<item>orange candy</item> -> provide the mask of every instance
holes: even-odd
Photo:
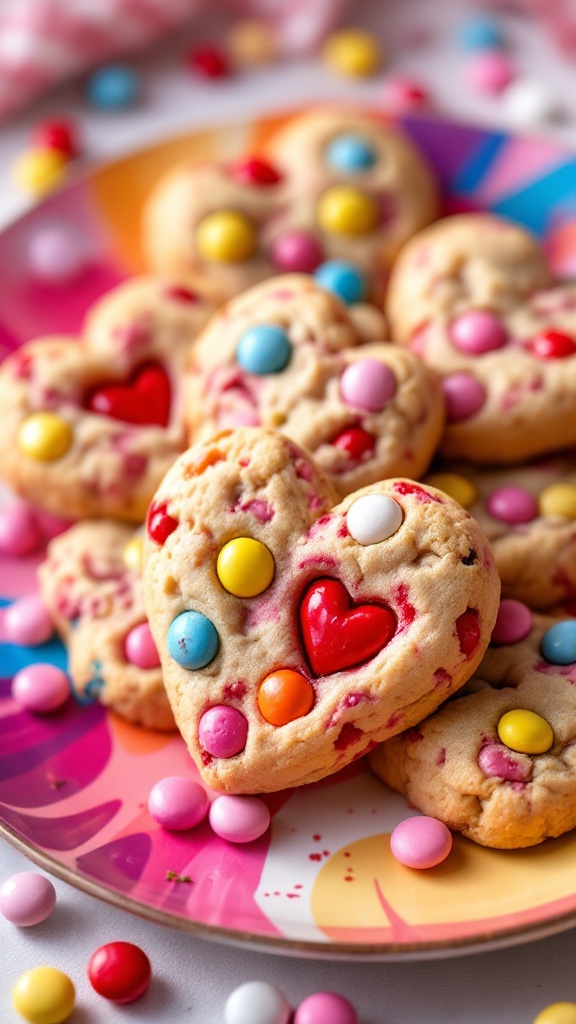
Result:
[[[260,686],[258,694],[258,705],[261,713],[266,721],[275,726],[282,726],[309,713],[313,706],[315,698],[314,689],[308,680],[298,672],[286,669],[273,672],[264,679]]]

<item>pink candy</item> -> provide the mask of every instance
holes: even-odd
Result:
[[[421,110],[427,108],[430,104],[430,97],[425,87],[416,79],[400,75],[388,78],[384,83],[383,92],[384,103],[389,113],[400,114],[415,110]]]
[[[39,595],[30,595],[15,602],[6,610],[4,622],[7,640],[12,643],[28,647],[36,646],[49,640],[53,634],[54,630],[52,620],[44,603]]]
[[[502,599],[496,622],[492,633],[491,642],[495,644],[510,644],[517,643],[528,635],[532,627],[532,613],[526,605],[519,601],[512,599]]]
[[[87,265],[87,257],[83,240],[74,228],[64,223],[54,223],[38,229],[31,239],[28,254],[30,268],[35,276],[43,281],[53,284],[65,284],[77,278]]]
[[[160,661],[155,643],[152,637],[148,622],[144,622],[135,627],[127,634],[124,644],[125,657],[128,662],[142,669],[151,669],[159,667]]]
[[[484,50],[471,57],[467,70],[467,76],[471,86],[479,92],[494,95],[500,94],[516,76],[515,66],[508,55],[499,50]]]
[[[224,705],[218,705],[209,709],[202,715],[199,725],[199,740],[204,749],[212,756],[226,758],[234,756],[242,751],[245,747],[248,731],[248,724],[244,715],[235,708]]]
[[[22,557],[30,554],[36,550],[42,542],[42,534],[33,512],[25,505],[15,504],[0,508],[0,554],[16,557]]]
[[[511,525],[529,522],[535,519],[538,515],[538,502],[534,495],[523,488],[515,486],[510,486],[495,489],[486,501],[486,509],[493,518]]]
[[[35,872],[26,871],[14,874],[7,879],[0,888],[0,913],[12,923],[21,927],[28,927],[36,925],[47,919],[54,909],[56,902],[56,892],[54,886],[46,877]]]
[[[347,405],[373,412],[379,412],[383,410],[390,399],[394,396],[397,386],[396,378],[388,366],[375,359],[361,359],[353,362],[348,366],[342,375],[340,385],[342,399]]]
[[[184,776],[170,776],[157,782],[150,792],[148,800],[148,809],[151,816],[157,823],[167,829],[177,831],[185,830],[195,827],[205,818],[208,811],[209,803],[208,797],[203,787],[191,779]]]
[[[266,832],[270,823],[270,813],[266,804],[259,797],[223,795],[217,798],[212,804],[209,814],[210,825],[216,834],[232,843],[248,843],[258,838]]]
[[[511,751],[499,743],[489,743],[480,749],[478,756],[478,765],[487,777],[498,777],[510,782],[526,782],[531,776],[531,765],[526,766],[515,759]]]
[[[293,1024],[357,1024],[357,1015],[353,1006],[345,997],[333,992],[318,992],[310,996],[299,1005],[294,1015]]]
[[[463,314],[454,319],[450,326],[450,336],[455,346],[462,351],[474,355],[482,354],[502,347],[507,342],[507,334],[499,318],[490,312],[481,310],[475,310]]]
[[[469,418],[481,409],[486,400],[486,393],[484,387],[472,374],[461,372],[446,376],[442,382],[446,403],[447,421],[454,422]]]
[[[310,235],[302,231],[293,231],[280,236],[272,243],[270,255],[273,263],[278,270],[284,272],[291,272],[312,273],[324,259],[323,253],[318,242]]]
[[[28,711],[41,714],[53,712],[62,706],[68,698],[70,690],[67,676],[62,670],[53,665],[46,663],[38,663],[22,669],[13,677],[11,690],[13,699]]]
[[[396,826],[391,835],[390,844],[392,854],[398,861],[406,866],[417,869],[426,869],[437,865],[444,861],[449,854],[452,846],[452,836],[450,831],[444,823],[434,818],[426,816],[415,816],[406,819]]]

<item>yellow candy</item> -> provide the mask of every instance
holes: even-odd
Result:
[[[223,587],[234,596],[245,598],[256,596],[266,590],[270,585],[274,577],[275,565],[273,557],[268,548],[261,542],[251,538],[241,537],[228,542],[220,551],[217,561],[217,575]]]
[[[558,483],[549,486],[542,491],[539,498],[539,511],[542,516],[561,516],[569,519],[576,520],[576,486],[568,483]]]
[[[561,1002],[552,1004],[543,1009],[532,1024],[576,1024],[576,1003]]]
[[[130,570],[139,573],[141,572],[143,552],[143,537],[140,535],[135,535],[131,540],[126,543],[123,549],[122,555],[125,566]]]
[[[31,149],[24,152],[15,163],[12,173],[15,184],[25,191],[39,197],[56,187],[62,180],[68,160],[67,155],[56,149],[46,148],[44,149]]]
[[[69,977],[58,969],[47,966],[39,966],[21,975],[13,989],[12,1000],[15,1010],[31,1024],[59,1024],[69,1018],[74,1010],[75,996],[75,988]]]
[[[377,205],[372,197],[358,188],[347,185],[335,185],[325,191],[318,202],[317,211],[318,221],[322,229],[330,233],[351,236],[363,235],[372,231],[377,227],[379,219],[379,213]]]
[[[509,749],[528,754],[538,754],[546,752],[552,747],[554,740],[554,735],[551,727],[547,721],[539,715],[528,710],[519,709],[505,713],[498,722],[498,735],[500,739]]]
[[[324,44],[323,55],[325,61],[333,71],[347,77],[367,77],[373,75],[379,68],[382,62],[382,56],[380,44],[376,37],[372,34],[359,29],[350,28],[339,31],[331,35]]]
[[[38,412],[27,417],[21,425],[18,438],[18,445],[21,452],[33,459],[44,462],[58,459],[66,453],[72,444],[73,440],[73,432],[69,423],[59,415],[51,412]]]
[[[426,483],[442,491],[455,500],[465,509],[469,508],[476,501],[478,494],[477,489],[473,483],[466,478],[458,474],[449,472],[433,474],[426,479]]]
[[[205,260],[217,262],[239,262],[249,259],[255,251],[257,246],[257,239],[254,225],[248,217],[241,213],[233,210],[223,210],[207,215],[199,224],[196,233],[196,243],[200,254]]]

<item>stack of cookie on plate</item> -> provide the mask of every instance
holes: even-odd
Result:
[[[375,772],[424,810],[488,846],[525,846],[576,826],[573,744],[576,733],[576,623],[555,609],[576,594],[576,481],[567,450],[576,442],[576,287],[554,285],[537,244],[521,229],[487,215],[459,216],[428,225],[438,213],[434,183],[420,157],[399,134],[366,114],[322,110],[296,117],[268,141],[265,152],[233,164],[177,168],[158,184],[145,213],[145,246],[156,276],[125,282],[90,311],[81,339],[47,338],[24,345],[0,369],[0,472],[18,494],[53,513],[81,520],[51,542],[40,576],[41,591],[69,651],[71,677],[79,700],[97,699],[131,721],[153,728],[179,729],[205,782],[215,789],[238,793],[269,792],[321,779],[369,752]]]

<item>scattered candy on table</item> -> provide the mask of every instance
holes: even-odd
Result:
[[[293,1024],[357,1024],[358,1020],[355,1008],[345,997],[333,992],[326,991],[312,994],[298,1006],[294,1015]]]
[[[11,643],[27,647],[33,647],[45,643],[50,639],[54,632],[53,622],[45,605],[40,596],[36,594],[32,594],[15,601],[6,611],[4,621],[6,636]]]
[[[84,241],[74,227],[63,222],[54,222],[37,229],[30,239],[28,250],[28,262],[31,272],[37,279],[48,283],[62,285],[75,281],[87,267],[88,255]]]
[[[216,798],[210,807],[209,816],[210,824],[214,832],[222,838],[234,843],[242,844],[251,842],[257,839],[267,831],[270,823],[270,813],[266,804],[260,798],[251,796],[242,796],[224,795]]]
[[[75,988],[69,977],[58,969],[48,966],[38,966],[26,972],[19,977],[12,991],[12,1002],[15,1009],[30,1024],[61,1024],[71,1016],[75,1003]]]
[[[492,644],[510,644],[517,643],[528,635],[532,627],[533,619],[531,610],[522,602],[512,599],[502,599],[497,618],[492,634],[491,640]]]
[[[570,1002],[558,1002],[547,1006],[542,1010],[534,1020],[532,1024],[576,1024],[576,1003]]]
[[[549,486],[540,493],[538,500],[539,514],[542,516],[559,516],[576,521],[576,486],[572,484],[560,482]]]
[[[39,548],[43,540],[42,532],[35,516],[31,509],[23,504],[13,504],[0,507],[0,553],[8,556],[17,558],[24,557],[33,553]]]
[[[12,679],[11,693],[14,700],[28,711],[39,714],[49,714],[59,709],[67,700],[70,694],[70,688],[67,676],[62,670],[49,663],[36,663],[21,669]]]
[[[131,1003],[145,994],[151,982],[151,967],[149,959],[142,949],[134,944],[122,940],[105,944],[95,951],[91,957],[88,966],[88,977],[93,989],[101,996],[113,1002],[121,1004]]]
[[[459,27],[457,34],[457,41],[463,50],[470,51],[502,49],[506,47],[506,41],[501,24],[498,20],[491,16],[479,12],[469,16]]]
[[[443,491],[461,504],[463,508],[467,509],[476,501],[478,494],[477,490],[474,484],[466,478],[458,474],[450,472],[442,472],[429,475],[426,479],[426,483]]]
[[[486,509],[493,518],[509,524],[518,524],[532,521],[538,514],[538,503],[535,496],[523,488],[511,485],[506,487],[497,488],[491,493],[486,502]]]
[[[31,871],[23,871],[15,874],[6,879],[0,888],[0,913],[10,922],[20,927],[30,927],[45,921],[51,914],[56,904],[56,891],[51,881],[41,874]]]
[[[224,1024],[288,1024],[291,1017],[292,1010],[284,994],[274,986],[266,982],[260,981],[245,982],[229,995],[224,1008]]]
[[[138,74],[131,68],[125,65],[109,65],[96,70],[89,78],[87,88],[87,94],[90,101],[96,108],[107,111],[122,110],[134,106],[140,98],[141,92],[141,83]]]
[[[68,161],[66,154],[54,148],[32,148],[23,152],[17,160],[12,169],[13,180],[19,188],[38,199],[56,187],[63,181]]]
[[[390,839],[390,846],[393,856],[402,864],[408,867],[418,869],[425,869],[433,867],[443,862],[448,856],[452,847],[452,836],[450,831],[444,823],[434,818],[422,815],[410,817],[399,823],[392,832]]]
[[[32,138],[33,146],[42,149],[54,149],[63,154],[70,160],[78,156],[80,148],[74,123],[69,120],[61,119],[49,119],[38,123],[34,129]]]
[[[490,95],[499,95],[509,86],[516,76],[516,70],[515,65],[509,55],[499,50],[483,50],[470,58],[466,71],[469,83],[476,91]]]
[[[186,62],[189,68],[200,76],[211,79],[220,79],[229,77],[230,73],[230,67],[228,59],[225,53],[217,47],[205,46],[190,51],[186,58]]]
[[[209,807],[208,797],[203,787],[190,778],[183,776],[169,776],[156,783],[150,792],[148,799],[148,809],[150,814],[155,821],[166,829],[178,831],[190,829],[196,826],[206,817]]]
[[[362,29],[346,28],[333,33],[326,41],[323,48],[323,59],[332,71],[345,77],[360,78],[373,76],[380,68],[383,61],[383,56],[381,46],[376,36]]]
[[[560,107],[557,100],[544,82],[523,78],[519,78],[507,87],[502,97],[503,109],[511,126],[519,130],[535,128],[558,117],[560,113]]]

